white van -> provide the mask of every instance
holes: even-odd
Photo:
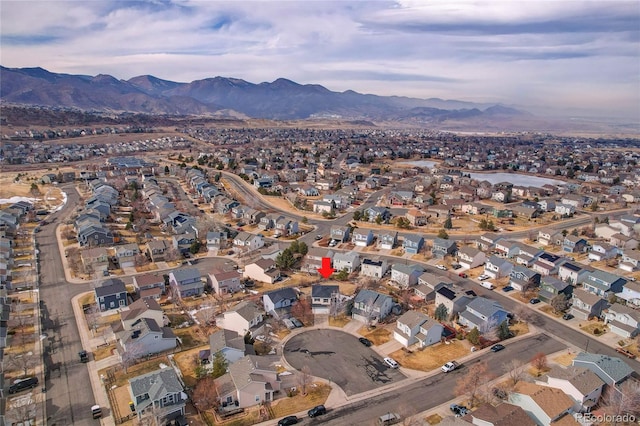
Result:
[[[493,290],[495,288],[493,284],[490,282],[484,281],[480,283],[481,286],[490,290]]]
[[[400,420],[400,416],[396,413],[388,413],[383,415],[378,418],[378,424],[379,426],[383,426],[392,425],[398,423]]]

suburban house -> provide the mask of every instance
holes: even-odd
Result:
[[[221,353],[229,365],[239,360],[245,356],[245,345],[244,336],[241,335],[234,331],[226,329],[220,329],[209,335],[209,347],[207,359],[208,363],[213,363],[215,357],[217,353]]]
[[[228,366],[228,372],[215,380],[221,406],[218,408],[221,412],[254,406],[265,402],[274,401],[274,392],[281,391],[281,381],[275,366],[270,365],[265,358],[252,355],[247,355]]]
[[[604,310],[604,321],[612,332],[624,338],[633,338],[640,333],[640,311],[634,309],[623,305],[619,303],[615,303]]]
[[[281,317],[290,311],[291,307],[298,301],[298,294],[292,287],[284,287],[283,288],[271,291],[267,293],[263,294],[262,298],[264,307],[266,313],[271,314],[277,317]]]
[[[312,285],[311,297],[312,309],[313,315],[328,315],[332,313],[332,303],[335,303],[340,296],[338,285],[316,285]],[[336,315],[338,312],[335,312]]]
[[[637,307],[640,306],[640,282],[636,281],[628,281],[625,285],[621,292],[616,294],[616,297],[623,299],[629,304]]]
[[[405,216],[409,222],[412,226],[423,226],[427,224],[430,216],[429,214],[421,210],[414,208],[410,208],[405,215]]]
[[[494,248],[494,253],[502,257],[510,259],[518,255],[519,253],[521,243],[505,239],[500,239],[495,243]]]
[[[391,250],[396,246],[398,239],[398,233],[394,231],[387,232],[381,232],[378,236],[378,244],[381,249]]]
[[[572,305],[570,311],[575,317],[584,320],[592,319],[593,317],[600,318],[603,310],[608,307],[608,301],[599,296],[579,288],[573,289],[572,300]]]
[[[562,244],[564,237],[561,232],[551,229],[545,229],[538,231],[538,236],[537,238],[539,243],[543,245],[551,245],[558,246]]]
[[[391,218],[391,214],[388,208],[382,207],[375,206],[367,208],[364,212],[364,216],[368,218],[369,222],[375,222],[379,220],[385,223]]]
[[[551,369],[542,380],[535,383],[560,390],[573,399],[574,403],[572,410],[577,413],[584,412],[589,412],[599,401],[605,383],[594,372],[587,368],[571,366],[565,368],[558,366],[552,366]]]
[[[322,266],[322,259],[326,257],[333,261],[334,252],[325,248],[315,247],[309,247],[308,251],[305,257],[305,260],[302,265],[301,270],[311,273],[318,273],[317,269]]]
[[[559,294],[563,294],[565,298],[569,299],[572,295],[573,289],[573,285],[565,281],[560,280],[554,277],[546,276],[541,279],[540,290],[538,296],[538,298],[544,302],[548,303],[552,302],[550,301]]]
[[[241,282],[242,274],[236,270],[224,271],[220,270],[216,270],[208,275],[208,280],[211,287],[215,293],[219,295],[228,294],[233,294],[242,290],[242,284]]]
[[[360,258],[359,253],[353,251],[349,252],[339,252],[334,254],[333,259],[333,267],[338,271],[345,271],[349,273],[355,272],[360,265]]]
[[[519,252],[516,256],[516,264],[523,265],[530,268],[537,259],[543,252],[543,250],[528,245],[520,244]]]
[[[365,247],[371,245],[374,239],[374,235],[372,230],[362,229],[354,229],[352,233],[351,239],[353,244],[360,247]]]
[[[274,236],[283,236],[294,235],[299,232],[299,226],[296,220],[284,217],[279,217],[275,222],[274,228],[275,228],[274,232]]]
[[[560,265],[566,261],[566,259],[562,257],[547,252],[543,252],[533,264],[531,268],[535,271],[539,273],[543,276],[553,275],[557,274],[559,269]]]
[[[508,319],[508,312],[496,301],[481,297],[476,297],[466,305],[466,309],[459,314],[458,322],[472,330],[476,326],[481,333],[488,332],[496,327],[504,321]]]
[[[634,370],[619,358],[606,355],[596,354],[581,352],[573,360],[572,365],[576,367],[582,367],[587,368],[593,372],[608,385],[613,386],[620,383],[633,374]]]
[[[103,282],[100,286],[95,288],[94,291],[95,300],[101,312],[113,309],[119,309],[128,305],[127,292],[124,282],[118,279],[110,279]]]
[[[484,268],[484,273],[494,279],[496,279],[504,277],[509,276],[511,272],[514,265],[510,261],[505,258],[502,258],[495,255],[492,255],[486,260]]]
[[[400,343],[406,348],[418,342],[422,348],[441,341],[443,326],[423,313],[418,311],[410,310],[405,313],[397,319],[394,331],[394,339]],[[422,335],[421,328],[426,332]]]
[[[206,244],[208,250],[217,250],[221,249],[225,247],[225,243],[227,239],[227,233],[220,231],[209,231],[206,235]]]
[[[409,234],[404,236],[403,243],[403,248],[406,253],[413,254],[417,254],[422,248],[424,244],[424,239],[421,235]]]
[[[591,248],[589,252],[588,257],[589,261],[600,261],[615,258],[618,254],[617,248],[609,244],[605,243],[594,243]]]
[[[470,291],[465,292],[446,286],[442,286],[435,291],[435,306],[437,307],[442,304],[447,310],[449,320],[466,309],[467,304],[471,302],[475,298],[475,294]]]
[[[107,249],[103,247],[95,247],[81,250],[81,260],[84,266],[88,271],[92,271],[95,273],[102,273],[108,270],[109,260],[109,255]]]
[[[503,402],[495,406],[489,403],[483,403],[476,409],[468,414],[471,419],[468,421],[457,418],[453,418],[453,423],[448,424],[451,426],[456,425],[464,426],[470,423],[475,425],[490,426],[509,426],[513,425],[524,426],[537,426],[534,421],[521,407]]]
[[[565,252],[574,253],[580,253],[585,251],[587,246],[587,242],[585,239],[578,236],[568,235],[564,237],[562,250]]]
[[[510,273],[510,278],[509,285],[518,291],[529,290],[537,288],[540,284],[541,275],[538,273],[530,269],[518,264],[519,265],[514,265]]]
[[[472,269],[479,266],[483,265],[486,261],[486,257],[485,253],[476,248],[464,246],[458,250],[457,255],[459,264],[465,269]]]
[[[389,296],[372,290],[364,289],[358,292],[354,299],[354,303],[352,311],[352,318],[359,321],[367,323],[374,323],[384,320],[389,314],[393,306],[393,299]]]
[[[141,317],[129,325],[129,328],[117,332],[118,348],[121,357],[137,358],[174,349],[177,345],[177,338],[173,331],[170,327],[163,327],[154,319],[145,317]]]
[[[166,424],[170,421],[185,415],[185,408],[187,397],[180,380],[176,372],[173,368],[168,367],[128,379],[128,385],[129,393],[132,404],[132,409],[136,414],[139,420],[148,415],[152,416],[154,424]]]
[[[152,262],[157,262],[164,261],[166,253],[170,247],[169,243],[165,240],[151,240],[146,245],[147,249],[146,250],[147,254]]]
[[[630,272],[640,269],[640,250],[624,250],[619,264],[619,268],[625,271]]]
[[[186,233],[180,234],[172,236],[172,247],[180,253],[185,254],[189,252],[193,243],[195,242],[197,238],[195,232],[188,232]]]
[[[375,278],[382,278],[388,270],[388,265],[386,260],[375,260],[365,258],[362,262],[360,266],[360,275]]]
[[[178,297],[182,298],[192,296],[196,296],[201,295],[204,291],[204,286],[200,272],[197,268],[187,268],[173,271],[169,275],[169,283],[172,289]]]
[[[457,251],[457,243],[453,240],[439,238],[435,238],[433,242],[432,249],[432,253],[435,258],[441,259],[448,255],[454,256]]]
[[[254,336],[260,334],[262,331],[262,324],[264,317],[263,312],[256,303],[246,300],[245,300],[226,311],[217,319],[217,322],[220,327],[235,331],[240,335],[244,336],[248,333]]]
[[[582,284],[584,290],[602,297],[607,297],[612,293],[620,293],[627,281],[627,280],[617,275],[598,269],[596,269],[584,275],[582,279],[578,280],[578,284]]]
[[[233,241],[233,246],[246,251],[251,251],[256,250],[264,246],[264,240],[262,236],[245,232],[241,230],[235,237]]]
[[[114,332],[122,330],[131,330],[134,323],[143,318],[146,318],[152,320],[160,326],[164,324],[165,318],[161,307],[154,299],[139,299],[130,305],[129,305],[127,309],[120,312],[120,321],[114,328]]]
[[[135,258],[140,252],[138,244],[134,243],[130,243],[128,244],[118,245],[114,247],[115,256],[117,260],[118,264],[120,268],[131,267],[135,267]]]
[[[133,277],[133,284],[137,295],[141,298],[152,298],[158,300],[164,294],[165,288],[164,276],[158,274],[146,273],[147,274],[135,275]]]
[[[550,425],[559,421],[562,417],[567,416],[568,421],[575,425],[573,418],[569,415],[574,404],[573,399],[560,390],[553,387],[543,386],[528,382],[520,381],[516,385],[513,391],[509,393],[508,398],[509,403],[520,407],[539,425]]]
[[[419,277],[423,274],[424,270],[420,265],[414,264],[409,265],[400,263],[394,263],[391,268],[391,281],[396,283],[401,288],[407,288],[411,286],[416,285]]]
[[[479,249],[486,252],[493,249],[498,241],[504,237],[494,233],[486,233],[481,235],[479,239],[476,240]]]
[[[257,281],[272,284],[280,279],[280,271],[277,267],[275,261],[271,259],[263,259],[256,260],[256,262],[248,264],[244,268],[244,278],[248,278]]]
[[[351,228],[347,226],[332,226],[330,230],[330,238],[339,242],[343,243],[348,241],[350,236]]]
[[[425,301],[434,300],[435,298],[436,292],[440,287],[447,286],[451,287],[453,283],[443,281],[442,277],[426,272],[418,277],[418,285],[414,289],[414,294],[421,299]]]

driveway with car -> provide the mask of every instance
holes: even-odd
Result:
[[[359,342],[357,337],[339,330],[321,329],[305,331],[292,337],[285,343],[283,355],[288,363],[293,367],[298,370],[305,366],[309,367],[313,375],[329,380],[337,384],[349,396],[381,387],[406,378],[399,370],[391,368],[384,363],[383,358],[372,349]]]

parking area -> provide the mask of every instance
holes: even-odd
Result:
[[[320,329],[303,332],[293,337],[284,346],[284,357],[290,365],[299,370],[305,365],[309,367],[313,375],[327,379],[337,384],[348,396],[375,389],[406,378],[399,370],[390,368],[383,362],[383,358],[370,348],[360,343],[356,336],[337,330]]]

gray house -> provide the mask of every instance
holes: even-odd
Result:
[[[589,369],[593,372],[608,385],[613,386],[622,382],[635,371],[619,358],[605,355],[582,352],[577,355],[574,359],[572,365],[578,367],[584,367]]]
[[[148,355],[162,352],[174,349],[177,345],[177,340],[173,330],[169,327],[162,327],[152,318],[142,317],[132,323],[130,327],[117,333],[118,339],[118,348],[122,357],[127,353],[129,357],[137,359]]]
[[[424,238],[419,235],[409,234],[404,237],[403,244],[403,248],[406,253],[413,254],[417,254],[424,245]]]
[[[128,305],[127,294],[126,288],[124,282],[118,279],[110,279],[103,282],[101,286],[94,289],[94,293],[96,302],[102,312],[113,309],[116,309],[124,307]]]
[[[352,318],[359,321],[367,323],[375,323],[385,319],[390,313],[393,306],[393,299],[388,295],[383,294],[367,289],[362,289],[355,297],[352,312]]]
[[[477,327],[481,333],[485,333],[493,329],[507,319],[508,312],[497,302],[483,297],[477,297],[466,305],[466,310],[460,313],[458,321],[461,325],[466,326],[470,329]]]
[[[209,351],[208,362],[213,364],[214,357],[218,352],[222,353],[228,364],[232,364],[245,356],[245,346],[244,337],[234,331],[226,329],[220,329],[209,336]]]
[[[197,268],[187,268],[174,271],[169,274],[169,282],[171,287],[180,298],[201,295],[204,291],[204,284],[203,284],[200,272]]]
[[[340,242],[346,242],[349,240],[350,236],[350,227],[346,226],[332,226],[330,231],[330,235],[331,239],[336,240]]]
[[[438,238],[433,240],[432,253],[434,257],[442,259],[447,255],[454,255],[457,251],[457,243],[453,240]]]
[[[174,369],[172,368],[165,368],[129,379],[129,391],[131,399],[133,403],[133,408],[139,419],[150,412],[155,419],[155,424],[166,424],[167,422],[185,414],[185,406],[187,398],[182,385]]]

